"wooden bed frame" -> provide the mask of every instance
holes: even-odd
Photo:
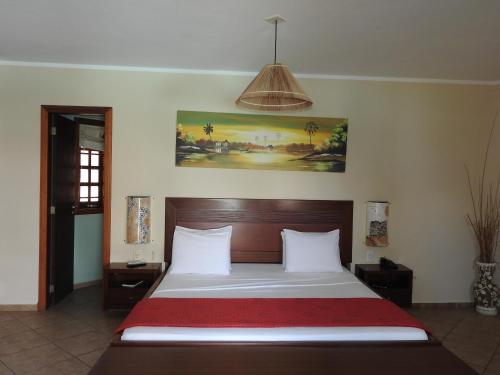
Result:
[[[324,232],[340,228],[340,247],[342,264],[346,265],[352,261],[352,225],[353,201],[288,200],[250,199],[165,198],[165,263],[171,261],[173,233],[176,225],[199,229],[217,228],[232,224],[231,253],[232,262],[249,263],[282,263],[281,230],[285,228],[307,231]],[[133,342],[121,341],[119,335],[115,335],[109,348],[102,357],[93,373],[98,374],[104,369],[121,370],[136,363],[129,358],[135,358],[141,363],[148,364],[152,361],[163,369],[175,373],[197,373],[182,371],[184,364],[175,362],[176,355],[201,356],[200,360],[204,360],[203,351],[212,351],[222,359],[245,355],[251,348],[260,347],[266,353],[304,357],[307,365],[307,352],[311,357],[328,354],[333,358],[343,353],[357,353],[361,356],[385,355],[387,359],[379,359],[379,367],[384,367],[384,361],[394,361],[393,371],[386,370],[386,374],[411,373],[411,365],[404,367],[401,360],[396,361],[390,357],[406,358],[408,364],[418,365],[427,364],[423,372],[446,374],[472,374],[465,365],[442,347],[440,342],[432,336],[426,342],[416,341],[305,342],[190,342],[183,341],[153,342]],[[349,369],[339,370],[338,363],[325,363],[318,373],[335,370],[340,374],[358,373],[352,369],[367,369],[360,362]],[[255,372],[237,371],[233,373],[259,373],[260,365],[266,366],[266,355],[261,354],[257,359],[252,359]],[[277,373],[308,373],[290,371],[301,367],[290,359]],[[150,296],[164,276],[165,271],[145,296]],[[428,358],[427,362],[421,358],[415,363],[417,357]],[[437,367],[439,371],[433,372],[432,367]]]
[[[352,225],[353,201],[324,200],[221,199],[215,198],[165,198],[165,231],[164,258],[166,263],[171,263],[173,235],[176,225],[197,229],[209,229],[232,225],[231,248],[231,262],[236,263],[282,263],[282,254],[281,231],[286,228],[302,231],[317,232],[324,232],[336,229],[340,230],[339,246],[342,265],[348,265],[352,260]],[[119,334],[113,336],[112,346],[164,346],[191,345],[195,346],[212,345],[229,345],[227,342],[211,342],[143,341],[139,342],[121,341]],[[345,345],[345,342],[311,342],[265,342],[266,345],[281,345],[296,346],[305,345],[334,346]],[[424,342],[390,342],[406,346],[439,345],[439,341],[431,336],[429,340]],[[152,294],[166,274],[166,269],[147,293],[145,299]],[[259,342],[231,342],[230,345],[252,345],[263,344]],[[371,341],[369,345],[388,345],[387,341]]]

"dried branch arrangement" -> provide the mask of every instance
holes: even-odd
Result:
[[[479,262],[486,263],[494,263],[500,229],[500,175],[497,177],[496,182],[487,182],[487,164],[492,141],[496,124],[497,115],[496,114],[489,134],[488,142],[482,167],[482,175],[478,182],[478,190],[476,194],[474,190],[469,170],[466,165],[467,180],[473,208],[472,214],[467,215],[468,220],[472,227],[479,246]]]

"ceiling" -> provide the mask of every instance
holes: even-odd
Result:
[[[320,75],[486,81],[500,81],[500,0],[251,0],[38,0],[0,0],[0,60],[23,62],[102,65],[249,72],[256,72],[273,58],[273,27],[262,19],[278,13],[288,20],[278,28],[278,60],[286,63],[296,73]]]

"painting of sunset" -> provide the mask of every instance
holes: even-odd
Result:
[[[346,160],[348,120],[343,118],[329,118],[241,114],[206,112],[178,111],[176,133],[176,165],[183,167],[227,168],[327,172],[345,172]]]

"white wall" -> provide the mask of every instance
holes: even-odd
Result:
[[[174,167],[176,110],[240,112],[232,103],[249,82],[250,77],[193,75],[135,72],[13,67],[1,66],[0,71],[0,175],[2,179],[0,205],[6,214],[0,216],[0,304],[37,303],[39,158],[40,104],[113,106],[112,261],[128,260],[136,249],[142,250],[146,259],[161,260],[163,249],[164,196],[323,199],[354,199],[354,261],[360,263],[367,259],[364,243],[364,202],[373,198],[392,202],[390,224],[390,248],[377,252],[396,259],[415,270],[414,302],[458,302],[470,300],[470,288],[473,277],[474,241],[464,215],[469,206],[463,166],[465,161],[474,168],[479,163],[478,153],[500,95],[494,87],[328,80],[301,80],[305,89],[315,102],[314,109],[304,113],[313,116],[346,117],[350,120],[346,174],[324,173],[181,168]],[[125,244],[126,196],[136,194],[153,195],[153,241],[150,245],[137,247]]]

